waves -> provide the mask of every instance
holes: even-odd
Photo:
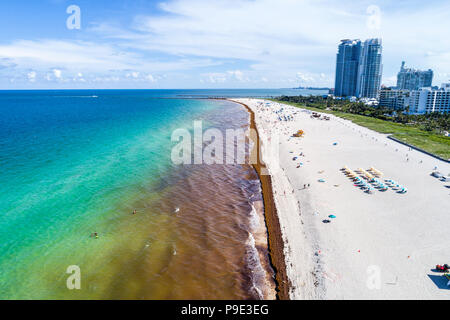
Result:
[[[42,97],[33,96],[28,99],[10,99],[16,103],[8,108],[21,114],[10,114],[6,117],[10,131],[22,133],[16,136],[9,135],[3,150],[15,149],[15,153],[7,153],[8,172],[0,173],[1,184],[13,186],[0,195],[0,236],[4,244],[0,258],[0,298],[5,299],[259,299],[268,296],[271,274],[267,253],[267,243],[259,182],[253,168],[247,165],[173,165],[170,161],[170,131],[181,126],[189,127],[198,118],[221,130],[248,126],[248,113],[238,105],[222,101],[160,100],[118,93],[95,99],[73,99],[74,94],[66,93],[66,97],[49,99],[46,92]],[[79,265],[83,276],[81,291],[68,290],[65,286],[66,271],[68,265]],[[92,232],[98,232],[98,239],[88,237]],[[35,156],[29,156],[31,145]]]

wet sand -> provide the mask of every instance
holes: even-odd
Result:
[[[290,283],[287,276],[286,271],[284,252],[284,244],[282,236],[276,207],[274,203],[274,198],[272,188],[272,180],[270,175],[261,174],[262,170],[266,169],[266,165],[261,161],[260,152],[257,152],[257,163],[253,165],[258,174],[261,184],[263,194],[264,206],[264,212],[268,235],[268,245],[271,265],[275,272],[277,298],[281,300],[288,300],[289,298]],[[235,101],[245,107],[250,114],[250,128],[256,130],[257,134],[257,141],[254,141],[254,147],[257,151],[261,148],[258,129],[256,125],[254,112],[246,104]]]

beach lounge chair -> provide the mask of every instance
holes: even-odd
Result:
[[[405,187],[401,189],[399,193],[406,193],[407,191],[407,187],[406,189]]]
[[[369,170],[374,174],[379,177],[383,176],[383,173],[375,168],[373,167],[372,166]]]

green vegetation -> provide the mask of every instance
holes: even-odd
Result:
[[[339,117],[349,120],[357,124],[378,132],[391,135],[400,140],[446,159],[450,159],[450,138],[443,135],[443,131],[450,131],[450,114],[408,115],[383,108],[371,107],[358,102],[351,102],[344,100],[327,99],[326,97],[317,97],[313,96],[307,97],[298,96],[290,97],[283,96],[272,101],[281,102],[298,107],[305,108],[314,111],[332,114]]]

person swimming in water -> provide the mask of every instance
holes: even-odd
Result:
[[[132,214],[134,214],[132,215],[136,214],[136,210],[135,208]]]
[[[95,232],[91,234],[91,237],[99,238],[99,237],[97,232]]]

